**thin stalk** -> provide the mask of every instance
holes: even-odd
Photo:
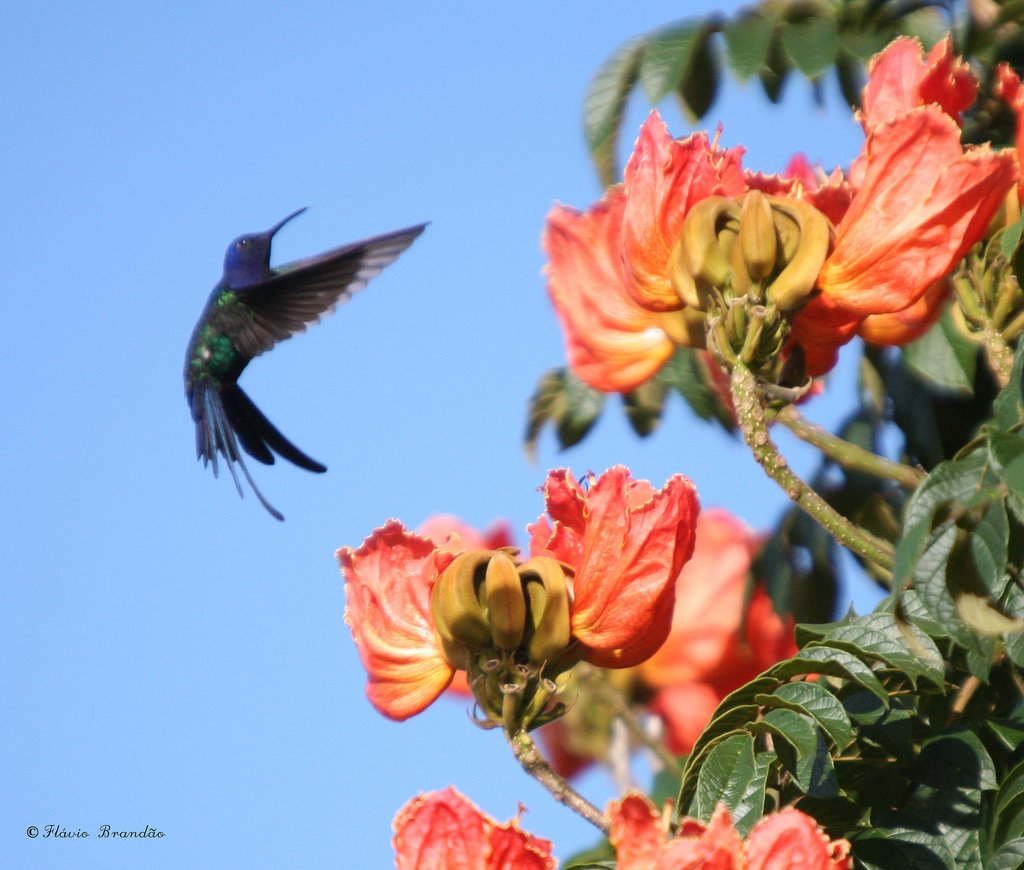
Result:
[[[762,403],[756,391],[756,380],[745,364],[739,363],[732,369],[731,384],[733,401],[744,438],[755,458],[765,471],[797,505],[818,522],[841,544],[880,568],[883,575],[891,573],[893,562],[893,549],[889,543],[859,528],[837,512],[814,490],[793,471],[770,437]]]
[[[525,771],[547,789],[555,799],[572,810],[599,829],[605,835],[609,835],[610,825],[609,820],[592,804],[570,786],[547,762],[539,752],[529,733],[524,728],[508,738],[513,752]]]
[[[602,670],[587,665],[579,665],[578,675],[582,683],[586,684],[597,696],[602,703],[607,704],[621,721],[631,736],[638,744],[651,751],[668,770],[679,770],[679,760],[662,741],[656,740],[647,732],[632,706],[619,690],[611,684]]]
[[[787,405],[775,414],[774,419],[783,424],[799,438],[816,447],[825,455],[845,468],[861,472],[883,479],[892,480],[909,489],[915,489],[927,476],[922,470],[897,462],[889,460],[835,435],[806,419],[794,405]]]

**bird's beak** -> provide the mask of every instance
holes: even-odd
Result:
[[[292,213],[279,222],[267,232],[268,237],[272,237],[286,224],[294,218],[305,212],[308,207],[303,207]]]

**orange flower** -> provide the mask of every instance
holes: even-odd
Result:
[[[428,537],[440,547],[447,545],[457,546],[458,551],[480,549],[497,549],[516,546],[510,524],[504,520],[496,520],[488,528],[481,532],[455,516],[444,514],[438,514],[428,518],[417,530],[418,534]]]
[[[916,303],[935,282],[946,276],[952,268],[981,237],[1013,183],[1015,171],[1013,154],[993,151],[985,146],[964,151],[956,123],[936,105],[914,109],[871,130],[865,144],[865,175],[837,229],[837,242],[818,279],[823,294],[850,312],[863,316],[901,311]]]
[[[838,349],[858,333],[871,342],[900,345],[918,337],[936,321],[948,295],[945,279],[964,255],[983,235],[1013,184],[1015,173],[1013,154],[1005,151],[994,152],[987,146],[965,149],[960,140],[959,115],[975,98],[977,83],[966,64],[953,56],[949,39],[937,44],[925,58],[917,41],[901,37],[873,60],[864,94],[862,120],[868,135],[863,152],[850,172],[854,193],[838,224],[836,243],[817,280],[822,294],[796,314],[790,344],[800,343],[806,353],[808,374],[822,374],[834,365]]]
[[[411,800],[399,811],[393,823],[397,870],[544,870],[554,870],[556,862],[551,853],[552,843],[520,830],[517,817],[502,825],[485,813],[451,786],[443,790],[421,795]]]
[[[729,812],[720,803],[707,824],[691,819],[683,819],[676,837],[667,840],[659,815],[648,799],[640,793],[634,792],[620,800],[610,802],[607,811],[611,824],[610,840],[617,853],[619,870],[774,870],[778,868],[800,868],[804,870],[847,870],[851,865],[849,854],[850,844],[845,840],[830,841],[811,817],[791,807],[764,817],[755,825],[745,843],[733,826]]]
[[[668,275],[671,254],[679,239],[686,216],[694,204],[712,195],[740,195],[747,190],[740,166],[743,150],[739,148],[728,151],[712,148],[703,132],[675,141],[657,112],[652,111],[643,125],[624,173],[625,208],[622,217],[622,251],[628,291],[638,304],[650,311],[675,311],[684,306]]]
[[[627,468],[616,466],[597,478],[590,477],[586,489],[565,469],[550,472],[544,489],[548,515],[529,528],[531,555],[547,555],[573,566],[572,636],[589,650],[584,659],[602,667],[628,667],[643,661],[662,645],[671,627],[676,579],[693,551],[699,503],[692,482],[680,475],[673,476],[659,492],[646,481],[633,481]]]
[[[622,217],[626,201],[621,188],[612,188],[604,198],[585,213],[557,204],[549,213],[543,236],[543,246],[548,255],[549,292],[564,333],[569,365],[577,376],[592,387],[607,392],[631,390],[652,377],[673,355],[674,344],[667,331],[668,326],[663,317],[638,305],[628,292],[621,264]]]
[[[1018,166],[1019,191],[1024,195],[1024,87],[1018,74],[1007,63],[1002,63],[997,67],[995,93],[1005,101],[1016,115],[1016,132],[1015,141]]]
[[[358,549],[343,547],[336,552],[346,580],[345,591],[346,600],[345,619],[350,628],[362,662],[368,673],[367,696],[376,709],[389,718],[401,721],[422,711],[442,693],[451,681],[454,669],[445,658],[433,628],[430,612],[430,592],[445,558],[430,539],[407,531],[397,520],[391,520],[368,537]]]
[[[746,598],[752,560],[761,544],[761,537],[725,510],[705,510],[697,521],[696,544],[691,560],[683,567],[676,584],[676,596],[670,634],[665,644],[637,669],[640,681],[657,692],[649,707],[666,721],[669,747],[678,754],[688,753],[723,696],[743,685],[775,663],[796,653],[791,623],[778,617],[764,588],[758,584],[747,605]]]
[[[968,64],[953,54],[952,38],[948,36],[933,46],[926,58],[919,40],[911,37],[898,37],[869,62],[869,78],[862,94],[861,119],[867,133],[876,126],[916,107],[934,104],[959,123],[961,113],[972,105],[977,95],[978,83]]]

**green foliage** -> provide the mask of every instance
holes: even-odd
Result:
[[[620,177],[616,148],[628,99],[639,82],[651,105],[674,94],[685,115],[694,122],[708,114],[722,85],[722,70],[729,69],[740,82],[756,77],[772,103],[782,100],[785,83],[794,70],[816,84],[834,69],[845,99],[853,106],[859,102],[863,63],[901,32],[919,35],[929,45],[945,32],[944,18],[927,3],[892,0],[807,0],[785,3],[764,0],[728,18],[716,13],[672,23],[627,42],[612,54],[593,78],[584,102],[583,119],[586,142],[603,184],[611,185]],[[821,101],[822,88],[814,87],[815,100]]]
[[[734,426],[732,415],[721,393],[716,389],[707,364],[700,353],[682,346],[654,378],[632,391],[620,395],[631,426],[639,436],[646,437],[654,432],[661,420],[669,394],[678,393],[701,419],[717,422],[730,432]],[[586,385],[567,368],[557,368],[543,374],[529,402],[527,426],[524,438],[525,449],[530,457],[534,456],[538,437],[547,423],[553,424],[560,449],[573,446],[585,437],[596,423],[604,407],[605,394]]]

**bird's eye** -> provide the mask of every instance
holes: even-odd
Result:
[[[237,247],[242,248],[246,247],[248,244],[248,239],[240,239],[237,244]]]

